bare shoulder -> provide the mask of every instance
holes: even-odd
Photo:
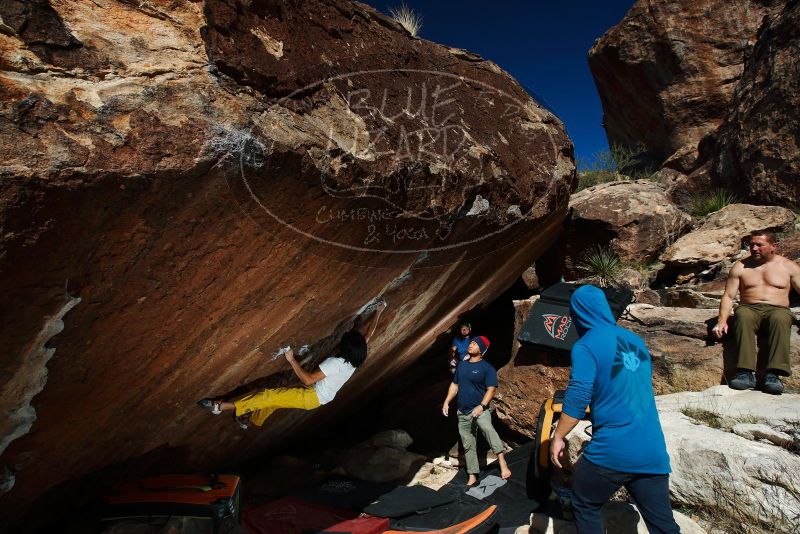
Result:
[[[788,258],[781,256],[783,266],[789,271],[789,273],[793,275],[800,274],[800,264]]]
[[[740,277],[744,270],[744,265],[742,261],[736,261],[731,268],[729,273],[729,277]]]

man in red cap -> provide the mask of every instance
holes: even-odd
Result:
[[[489,347],[489,340],[482,335],[472,339],[466,351],[470,358],[458,364],[442,408],[442,413],[446,418],[449,414],[449,404],[457,395],[458,409],[459,431],[464,449],[468,478],[467,485],[474,485],[477,481],[477,475],[480,470],[476,447],[477,429],[479,428],[493,451],[497,456],[502,478],[507,479],[512,475],[505,458],[503,444],[492,425],[490,408],[489,406],[498,385],[495,367],[482,359]]]

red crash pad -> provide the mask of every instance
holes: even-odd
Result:
[[[380,534],[389,529],[389,520],[353,511],[340,509],[310,502],[295,498],[287,497],[244,512],[243,523],[249,534],[301,534],[307,532],[361,534]]]

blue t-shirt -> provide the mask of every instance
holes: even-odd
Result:
[[[495,368],[483,359],[482,359],[477,362],[463,361],[458,365],[454,374],[452,382],[458,385],[457,401],[458,409],[461,413],[466,414],[470,412],[481,403],[488,387],[498,387],[497,376]]]
[[[585,416],[585,408],[589,405],[592,424],[592,439],[585,449],[584,457],[596,465],[617,471],[630,473],[665,474],[670,472],[669,458],[657,411],[652,384],[652,365],[650,355],[642,339],[632,332],[617,326],[603,292],[592,286],[583,286],[574,292],[571,301],[571,313],[582,336],[572,349],[572,366],[569,384],[564,396],[563,413],[579,419]]]
[[[456,347],[456,355],[457,361],[462,361],[467,354],[468,347],[470,343],[472,338],[468,336],[465,337],[458,335],[453,338],[452,346]]]

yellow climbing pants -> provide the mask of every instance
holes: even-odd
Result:
[[[311,410],[320,406],[318,398],[314,389],[309,387],[299,387],[297,388],[288,388],[266,389],[249,393],[233,400],[236,416],[250,414],[250,422],[256,426],[261,426],[266,419],[278,408],[297,408],[305,410]]]

